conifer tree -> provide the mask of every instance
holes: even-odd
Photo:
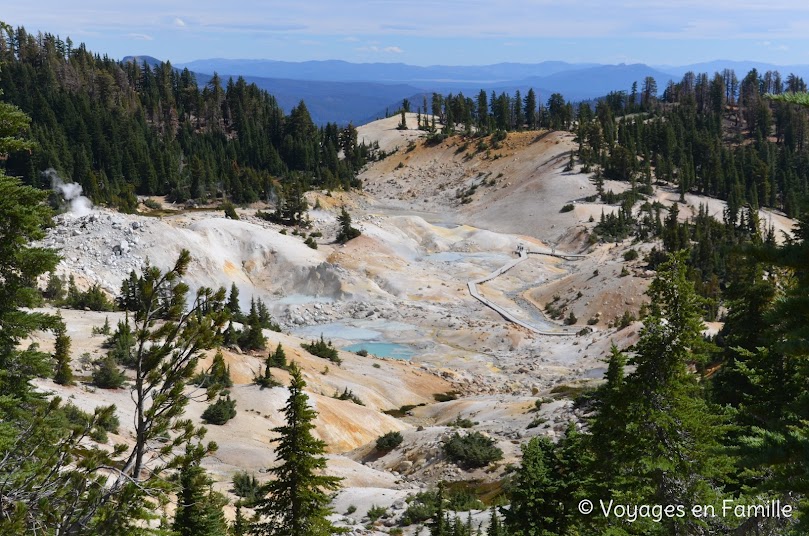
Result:
[[[352,220],[350,215],[343,205],[341,209],[341,213],[338,218],[338,222],[340,226],[340,229],[337,235],[336,239],[338,243],[343,244],[357,237],[362,233],[359,230],[352,226]]]
[[[54,382],[61,385],[71,385],[74,383],[72,370],[70,366],[70,353],[71,339],[66,333],[66,329],[63,327],[58,330],[55,342],[54,359],[56,363],[56,369],[54,377]]]
[[[230,313],[231,319],[237,322],[242,322],[242,314],[240,309],[239,298],[239,290],[235,283],[232,283],[226,307],[229,313]]]
[[[172,529],[180,536],[228,536],[228,526],[224,516],[223,507],[227,502],[225,497],[211,489],[212,481],[203,468],[199,464],[200,460],[204,455],[207,449],[197,446],[190,447],[186,455],[187,459],[180,466],[178,479],[180,488],[177,499],[177,508]]]
[[[286,354],[280,342],[279,342],[274,352],[271,356],[269,361],[269,365],[273,367],[278,368],[285,369],[287,366]]]
[[[436,509],[430,525],[430,536],[450,536],[448,523],[445,515],[444,482],[439,482],[436,495]]]
[[[613,497],[629,504],[683,504],[688,514],[693,504],[713,504],[719,497],[719,489],[729,470],[729,457],[719,449],[719,439],[724,432],[723,418],[706,400],[695,375],[689,371],[688,365],[705,359],[706,348],[702,338],[701,301],[687,277],[687,257],[685,252],[677,252],[661,265],[648,293],[651,299],[650,309],[630,363],[636,370],[620,382],[620,358],[614,358],[611,389],[619,389],[607,396],[607,400],[624,399],[619,405],[612,404],[614,414],[610,416],[617,428],[610,433],[612,444],[619,448],[613,452],[616,476],[613,485]],[[643,519],[632,525],[632,534],[669,534],[701,530],[706,520],[687,517],[664,519],[660,524]],[[599,412],[598,419],[606,416],[604,412]]]
[[[502,527],[500,517],[495,506],[492,506],[490,510],[491,514],[490,513],[489,527],[488,525],[486,536],[505,536],[504,528]]]
[[[330,513],[328,493],[339,488],[340,478],[321,474],[326,467],[325,443],[312,435],[316,413],[308,404],[308,397],[303,390],[306,385],[298,365],[293,362],[290,367],[291,380],[288,399],[284,409],[286,424],[272,430],[281,436],[272,441],[277,443],[276,456],[282,463],[270,470],[275,479],[267,485],[268,496],[259,502],[256,511],[261,520],[253,525],[253,534],[272,536],[326,536],[342,532],[326,518]]]

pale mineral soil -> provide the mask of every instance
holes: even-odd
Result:
[[[585,200],[597,192],[588,174],[563,171],[575,143],[570,133],[511,133],[499,148],[478,149],[478,142],[452,138],[432,147],[424,146],[412,113],[408,116],[409,130],[397,130],[399,115],[358,128],[360,137],[396,152],[362,171],[363,192],[309,192],[313,230],[322,232],[316,251],[304,245],[302,236],[281,233],[282,228],[255,217],[255,207],[239,208],[240,221],[226,220],[220,211],[164,211],[126,216],[100,208],[82,219],[63,214],[42,244],[62,249],[58,273],[74,275],[80,286],[96,283],[113,293],[128,273],[146,263],[167,269],[184,248],[194,257],[184,281],[193,288],[238,285],[243,310],[254,296],[267,302],[284,333],[266,332],[270,351],[281,342],[289,358],[302,364],[312,404],[318,410],[317,433],[328,444],[330,472],[344,478],[344,490],[334,499],[336,518],[360,535],[365,512],[373,505],[390,506],[391,517],[376,524],[383,533],[403,511],[406,495],[442,480],[499,480],[519,458],[519,444],[537,433],[557,437],[571,421],[582,420],[561,392],[601,381],[610,344],[626,348],[636,341],[639,323],[617,332],[607,325],[626,311],[637,314],[651,277],[641,259],[625,263],[622,255],[633,246],[644,253],[650,245],[592,244],[588,238],[600,214],[618,208]],[[267,352],[249,354],[225,351],[235,384],[231,392],[239,414],[224,426],[209,426],[208,438],[217,442],[220,450],[205,463],[225,492],[235,471],[249,471],[266,480],[266,469],[274,464],[271,428],[282,424],[286,388],[260,389],[251,382]],[[551,303],[578,318],[573,331],[589,328],[577,336],[542,336],[510,323],[469,295],[466,282],[491,272],[515,257],[519,243],[531,249],[587,254],[585,259],[569,260],[533,255],[502,276],[478,287],[484,295],[528,323],[554,324],[544,310]],[[441,441],[456,430],[450,423],[460,416],[478,423],[473,428],[491,436],[504,452],[504,459],[486,470],[462,471],[444,459]],[[110,441],[131,441],[132,404],[128,390],[99,390],[84,382],[65,388],[43,379],[38,385],[86,409],[115,402],[123,427]],[[100,356],[103,338],[89,332],[108,317],[113,327],[123,314],[62,310],[73,341],[73,366],[85,381],[90,374],[89,359]],[[394,348],[413,356],[407,361],[341,352],[341,367],[302,351],[299,343],[322,335],[340,348],[361,342],[382,350]],[[334,243],[340,206],[347,206],[363,235],[342,246]],[[400,447],[381,457],[374,453],[374,440],[388,431],[401,431],[405,440]],[[680,214],[691,214],[702,203],[721,213],[723,202],[688,195]],[[788,231],[792,222],[779,214],[763,213],[762,220]],[[332,399],[334,393],[349,388],[365,405]],[[188,417],[198,422],[206,404],[198,400],[189,404]],[[676,200],[676,192],[660,187],[654,197],[667,205]],[[456,390],[458,400],[436,403],[433,395]],[[415,406],[401,419],[382,412],[405,406]],[[50,334],[37,334],[33,339],[47,350],[53,342]],[[607,181],[606,188],[621,191],[627,184]],[[350,516],[341,516],[352,504],[358,510]],[[573,211],[559,212],[568,203],[575,205]],[[285,372],[276,371],[279,380],[286,382]],[[535,401],[546,400],[537,412]],[[619,276],[625,265],[630,275]]]

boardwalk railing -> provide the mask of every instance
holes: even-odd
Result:
[[[467,284],[470,295],[502,316],[506,320],[521,326],[531,331],[541,335],[561,336],[572,335],[576,333],[570,330],[560,331],[552,331],[539,328],[521,320],[505,309],[482,296],[479,292],[477,286],[492,280],[507,272],[528,258],[528,254],[552,256],[565,259],[576,259],[585,257],[585,255],[579,255],[562,253],[537,251],[527,251],[523,245],[518,245],[517,252],[519,257],[510,261],[493,272],[485,276],[474,280],[470,280]]]

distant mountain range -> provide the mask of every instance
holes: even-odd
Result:
[[[683,66],[632,64],[607,65],[591,63],[574,64],[558,61],[549,61],[533,64],[507,63],[479,66],[416,66],[399,63],[352,63],[338,60],[293,62],[266,60],[203,59],[181,64],[173,64],[177,68],[186,68],[196,73],[199,84],[207,83],[214,71],[224,78],[241,76],[273,94],[286,111],[304,99],[315,122],[322,124],[328,122],[360,124],[383,116],[386,109],[393,113],[406,97],[417,106],[425,95],[435,92],[445,93],[452,92],[475,96],[481,90],[512,93],[519,89],[523,93],[533,87],[543,102],[553,93],[561,93],[567,100],[576,101],[595,99],[617,90],[629,91],[633,83],[637,81],[639,91],[646,76],[654,77],[661,93],[670,79],[677,81],[688,71],[713,74],[727,68],[734,69],[740,79],[754,67],[761,72],[779,70],[784,78],[790,73],[809,79],[809,65],[779,66],[757,62],[720,60]],[[123,60],[144,62],[153,66],[161,60],[147,56],[129,56]]]

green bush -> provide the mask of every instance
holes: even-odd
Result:
[[[162,209],[162,204],[154,199],[148,198],[143,201],[144,206],[152,210],[158,210]]]
[[[435,401],[440,402],[445,402],[452,401],[457,399],[459,393],[456,391],[452,391],[445,393],[437,393],[433,395]]]
[[[623,315],[619,318],[616,319],[614,323],[617,329],[619,330],[623,329],[627,327],[636,320],[636,316],[628,311],[624,311]]]
[[[282,386],[282,383],[275,379],[275,378],[272,374],[270,366],[265,366],[263,373],[261,372],[253,378],[253,382],[257,385],[259,385],[262,389]]]
[[[264,487],[259,483],[255,476],[246,472],[238,472],[233,476],[232,483],[233,485],[232,490],[234,494],[241,498],[241,502],[244,506],[251,507],[264,497],[265,493]]]
[[[410,525],[418,523],[422,523],[434,516],[437,510],[436,497],[436,493],[432,491],[424,491],[416,494],[407,498],[408,506],[402,516],[400,521],[402,525]]]
[[[448,426],[454,427],[468,429],[473,427],[475,423],[469,419],[465,418],[461,419],[460,414],[456,419],[450,422]]]
[[[572,325],[576,324],[578,320],[576,316],[575,316],[573,312],[570,312],[568,316],[565,320],[565,324],[568,325]]]
[[[391,431],[379,437],[376,442],[376,450],[383,452],[389,452],[399,446],[403,441],[403,435],[398,431]]]
[[[485,508],[484,503],[471,491],[466,487],[461,487],[463,488],[452,489],[447,493],[447,508],[452,511],[461,512],[472,510],[481,510]]]
[[[214,403],[208,406],[202,415],[202,419],[206,421],[207,423],[217,425],[223,425],[235,416],[237,412],[235,408],[236,402],[231,399],[229,395],[227,398],[220,398]]]
[[[228,219],[238,220],[240,219],[237,213],[233,204],[229,202],[225,202],[227,203],[223,203],[222,208],[224,210],[225,216]]]
[[[126,380],[125,376],[119,368],[114,358],[110,354],[97,362],[96,367],[92,374],[92,381],[95,386],[105,389],[116,389],[122,387]]]
[[[335,391],[333,398],[346,401],[351,401],[359,405],[364,406],[364,404],[359,397],[346,387],[342,393]]]
[[[319,341],[313,341],[310,343],[302,343],[301,347],[313,355],[319,357],[327,359],[338,364],[342,363],[337,350],[338,349],[334,348],[331,341],[326,342],[323,337],[322,334]]]
[[[625,261],[630,261],[638,259],[639,255],[638,251],[634,249],[630,249],[629,251],[625,252],[623,256]]]
[[[387,510],[386,508],[379,506],[374,505],[368,510],[367,515],[371,522],[375,522],[381,517],[386,514]]]
[[[114,308],[114,304],[107,296],[99,284],[95,284],[83,292],[78,289],[75,283],[73,276],[71,275],[68,283],[67,296],[61,303],[62,306],[74,309],[88,309],[94,311],[112,311]]]
[[[562,213],[564,213],[569,212],[574,210],[574,205],[572,204],[565,204],[560,211]]]
[[[494,440],[478,432],[472,432],[463,436],[455,432],[444,444],[444,451],[449,460],[466,469],[472,469],[486,466],[495,461],[502,459],[503,454],[502,450],[496,447]]]
[[[504,130],[497,129],[493,134],[492,133],[491,140],[493,144],[498,143],[507,139],[508,133]]]

